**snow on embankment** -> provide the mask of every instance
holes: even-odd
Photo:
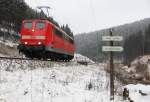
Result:
[[[71,61],[85,61],[89,63],[93,63],[95,62],[90,59],[80,54],[75,54],[74,57],[75,58]]]
[[[0,91],[1,99],[3,99],[7,101],[8,102],[16,101],[17,102],[30,102],[31,100],[37,102],[47,102],[51,101],[56,102],[81,102],[90,101],[94,99],[97,100],[97,98],[101,98],[102,100],[101,95],[103,93],[107,93],[104,90],[101,94],[100,91],[104,89],[107,83],[107,80],[99,80],[99,82],[96,82],[97,78],[99,74],[95,68],[90,66],[96,70],[91,71],[89,67],[85,69],[86,68],[79,66],[81,67],[61,67],[61,69],[57,67],[56,68],[48,69],[41,69],[41,68],[33,70],[27,71],[19,71],[11,73],[9,72],[1,72],[1,87]],[[90,90],[88,90],[87,86],[90,82],[90,80],[93,85],[93,89],[92,87],[90,92]],[[103,99],[107,98],[104,94]],[[99,83],[100,84],[102,85],[100,87]],[[100,76],[103,77],[105,76]]]
[[[130,65],[122,67],[121,69],[124,70],[124,71],[128,76],[129,79],[137,80],[142,82],[147,81],[147,82],[150,81],[150,55],[145,55],[147,56],[142,56],[137,58],[133,61],[132,61]]]
[[[133,61],[130,65],[122,67],[123,71],[124,69],[123,73],[126,73],[129,79],[130,80],[131,80],[133,84],[129,84],[124,86],[121,90],[124,88],[127,88],[129,91],[129,95],[130,99],[131,99],[135,102],[149,102],[150,98],[150,83],[149,85],[150,81],[149,79],[150,71],[150,55],[145,55],[147,56],[143,56],[139,57]],[[126,76],[125,78],[127,79]],[[144,83],[142,84],[139,83]],[[146,84],[148,85],[145,85]]]
[[[16,47],[18,45],[17,41],[16,43],[14,43],[11,41],[7,40],[3,41],[1,37],[0,39],[0,44],[2,44],[6,46],[12,47]]]
[[[61,62],[45,61],[32,61],[28,60],[30,61],[20,60],[15,60],[1,59],[0,61],[1,65],[0,68],[3,70],[9,71],[24,70],[32,69],[41,68],[45,68],[58,67],[67,66],[65,67],[70,66],[78,66],[81,64],[77,63],[77,62],[84,58],[84,61],[85,59],[88,63],[89,64],[94,64],[94,62],[87,58],[81,55],[77,54],[75,54],[74,59],[69,62]],[[0,54],[0,56],[10,57],[10,56],[2,54]],[[82,56],[81,58],[80,60],[80,56]]]
[[[5,43],[0,37],[0,53],[6,56],[18,56],[19,52],[18,54],[17,45],[19,44],[15,43],[10,42],[12,41],[5,40]]]
[[[104,70],[104,66],[97,66],[96,64],[85,66],[76,63],[72,61],[67,63],[63,62],[58,63],[53,62],[49,62],[21,61],[16,61],[12,62],[7,60],[1,60],[0,80],[0,100],[1,100],[5,102],[110,102],[109,99],[109,78],[107,74]],[[115,102],[119,102],[118,98],[117,97]]]

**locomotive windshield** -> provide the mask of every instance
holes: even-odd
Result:
[[[45,25],[45,23],[43,22],[39,22],[36,24],[36,28],[39,29],[43,29]]]
[[[24,26],[26,29],[31,29],[32,27],[32,23],[30,22],[26,22],[25,21]]]

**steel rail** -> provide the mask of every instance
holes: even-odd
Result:
[[[18,60],[31,61],[37,61],[41,62],[39,61],[44,62],[49,62],[47,61],[54,62],[64,62],[69,63],[71,61],[63,60],[55,60],[57,61],[53,60],[50,60],[38,59],[25,58],[17,57],[4,57],[0,56],[0,60],[4,59],[5,61],[5,59],[8,60]],[[93,63],[87,62],[87,65],[84,66],[93,65],[99,65],[99,63]],[[73,60],[76,62],[81,65],[85,65],[84,64],[80,64],[78,60]]]
[[[25,60],[38,61],[51,61],[53,60],[48,60],[36,59],[25,58],[17,57],[1,57],[0,55],[0,59],[4,59],[13,60]],[[57,61],[60,62],[64,62],[62,61]]]

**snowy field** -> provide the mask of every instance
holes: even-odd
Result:
[[[129,95],[132,100],[134,100],[134,102],[150,102],[150,85],[146,85],[138,84],[136,85],[130,84],[126,86],[125,87],[130,90],[129,91],[130,94]],[[139,91],[140,89],[142,92],[141,94]]]
[[[41,69],[43,68],[39,68],[32,70],[27,70],[23,71],[23,70],[12,72],[1,71],[1,84],[0,93],[1,99],[7,100],[5,101],[8,102],[92,102],[96,102],[100,99],[104,102],[103,100],[108,99],[108,96],[104,96],[109,93],[104,89],[108,89],[108,79],[106,79],[106,75],[103,71],[99,72],[99,70],[94,66],[90,66],[85,68],[84,66],[79,66],[77,67],[59,67],[47,68]],[[88,86],[90,82],[91,82],[93,86],[89,91]]]
[[[11,42],[9,40],[5,40],[5,42],[4,42],[2,37],[0,37],[0,44],[2,44],[6,46],[13,47],[17,46],[19,44]]]
[[[15,61],[1,60],[0,73],[0,102],[110,102],[109,91],[109,76],[104,70],[105,64],[98,64],[100,65],[95,64],[86,66],[78,64],[74,61],[68,62],[69,63],[61,62],[57,63],[51,62],[41,62]],[[114,102],[119,102],[120,98],[116,96],[116,101]],[[93,63],[92,61],[88,60],[88,62]]]
[[[23,61],[15,60],[11,61],[7,60],[0,60],[1,65],[0,66],[0,102],[110,102],[109,87],[109,74],[104,70],[106,66],[105,64],[94,64],[94,62],[89,59],[85,60],[90,63],[89,65],[85,66],[86,65],[81,65],[76,62],[77,59],[85,59],[84,56],[78,55],[77,54],[74,60],[70,62],[51,62]],[[149,102],[150,98],[150,86],[140,85],[129,85],[125,86],[129,89],[131,99],[135,102]],[[115,100],[112,102],[130,102],[128,101],[123,101],[121,96],[119,96],[115,95]],[[148,95],[144,96],[143,96],[137,92],[140,89]],[[118,90],[122,90],[123,86],[117,86]]]

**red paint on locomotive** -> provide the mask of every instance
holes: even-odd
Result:
[[[50,53],[47,55],[43,55],[46,53],[42,53],[41,57],[44,56],[48,57],[46,58],[52,57],[51,54],[51,53],[60,55],[61,57],[65,56],[65,57],[67,56],[69,60],[73,58],[75,49],[74,42],[74,41],[73,37],[71,37],[62,30],[50,22],[46,20],[25,20],[22,22],[22,26],[20,34],[21,36],[20,41],[21,43],[18,48],[21,52],[26,53],[24,54],[31,53],[32,51],[32,55],[35,53],[39,53],[42,51],[38,51],[41,46],[45,48],[43,48],[44,51],[42,52]],[[33,48],[31,47],[36,47],[37,50],[32,50]],[[30,57],[34,57],[33,56],[29,56],[30,54],[27,55]]]

